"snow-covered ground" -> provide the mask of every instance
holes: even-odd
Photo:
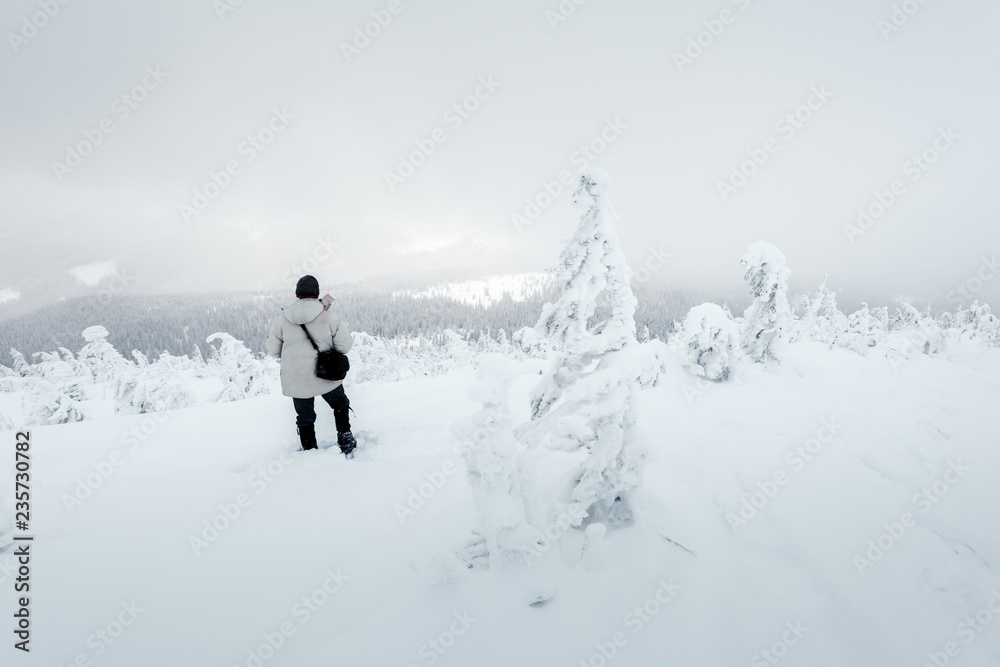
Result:
[[[1000,349],[958,345],[944,357],[917,355],[902,364],[813,343],[793,343],[781,366],[741,363],[728,383],[700,383],[676,362],[654,388],[641,391],[638,428],[650,451],[633,527],[608,531],[609,549],[593,571],[577,567],[583,533],[553,524],[560,564],[531,575],[558,591],[547,603],[529,607],[514,573],[447,568],[447,555],[469,540],[477,516],[450,424],[482,407],[467,397],[474,370],[464,367],[436,377],[349,385],[360,447],[356,460],[346,462],[336,449],[332,413],[319,411],[320,452],[298,453],[291,400],[275,395],[185,409],[167,415],[99,416],[89,421],[33,428],[33,652],[14,661],[32,665],[457,665],[683,665],[915,666],[926,665],[1000,666],[1000,529],[1000,455],[995,418],[1000,390]],[[510,399],[515,424],[528,419],[528,395],[545,361],[520,360]],[[552,451],[539,466],[538,488],[547,493],[581,455]],[[7,430],[0,469],[0,479],[12,479],[14,433]],[[14,558],[1,554],[0,586],[12,587]],[[2,614],[10,623],[14,600],[4,594]]]

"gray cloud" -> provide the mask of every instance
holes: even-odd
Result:
[[[44,3],[15,0],[0,11],[7,49],[0,52],[0,77],[4,92],[0,129],[0,290],[15,290],[21,299],[0,304],[0,314],[95,290],[72,276],[73,267],[110,262],[130,273],[127,291],[178,291],[275,285],[316,251],[318,239],[334,239],[339,249],[323,269],[329,280],[452,268],[523,271],[552,261],[577,218],[564,191],[520,232],[513,222],[565,169],[575,173],[588,151],[617,181],[611,197],[621,217],[619,232],[630,260],[639,266],[653,247],[669,250],[671,260],[651,279],[674,285],[732,286],[740,281],[739,255],[760,238],[779,245],[790,261],[796,286],[811,287],[829,273],[831,284],[942,300],[1000,247],[997,217],[998,92],[994,83],[1000,48],[993,34],[1000,8],[970,0],[925,4],[898,29],[883,35],[878,21],[891,21],[893,2],[798,3],[788,0],[700,3],[587,1],[551,27],[559,2],[435,3],[402,0],[388,22],[385,2],[244,2],[220,19],[211,1],[189,3],[68,2],[23,44],[16,38]],[[843,230],[896,179],[906,180],[906,191],[852,244]],[[903,168],[948,126],[961,137],[913,182]],[[718,186],[773,137],[781,144],[725,202]],[[61,181],[52,165],[102,127],[114,127]],[[789,135],[779,121],[803,105],[817,85],[833,94]],[[430,140],[435,150],[392,192],[384,176]],[[348,60],[343,46],[376,17],[387,24]],[[186,222],[179,208],[216,183],[225,182],[203,211]],[[613,142],[598,142],[608,118],[627,125]],[[267,133],[276,107],[295,116],[280,132]],[[484,76],[501,84],[489,97],[469,103]],[[998,287],[990,282],[980,296],[996,298]],[[167,73],[155,82],[147,67]],[[235,161],[239,173],[220,176]],[[692,61],[679,68],[677,52]]]

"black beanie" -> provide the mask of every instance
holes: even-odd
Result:
[[[311,275],[306,275],[298,280],[295,293],[297,298],[319,298],[319,284],[317,279]]]

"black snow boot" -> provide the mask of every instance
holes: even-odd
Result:
[[[310,450],[317,449],[317,442],[314,424],[298,425],[298,432],[302,449],[303,450]]]
[[[349,458],[353,458],[353,453],[356,447],[356,441],[351,431],[344,431],[342,432],[338,432],[338,444],[340,447],[342,452]]]

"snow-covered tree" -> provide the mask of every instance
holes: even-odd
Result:
[[[17,373],[20,377],[39,376],[41,375],[34,371],[31,365],[22,353],[15,349],[11,348],[9,352],[12,359],[12,370]]]
[[[450,329],[447,329],[443,332],[445,340],[443,351],[442,362],[447,369],[467,366],[472,362],[473,356],[473,351],[468,342],[463,336]]]
[[[78,361],[88,369],[95,383],[113,385],[131,364],[106,340],[109,334],[106,328],[99,325],[87,327],[82,333],[83,337],[87,342],[80,350],[77,356]]]
[[[92,378],[88,369],[78,362],[70,351],[65,348],[59,348],[58,352],[36,352],[31,357],[36,360],[32,367],[32,375],[43,378],[58,387],[60,391],[74,400],[82,400],[84,392],[83,385],[90,382]]]
[[[216,341],[220,342],[218,349],[213,346],[209,366],[222,379],[223,387],[216,400],[220,402],[233,401],[268,393],[275,378],[274,369],[270,368],[259,359],[240,341],[228,334],[219,332],[209,336],[206,342],[210,344]]]
[[[0,365],[0,393],[12,393],[20,391],[27,387],[27,381],[21,375],[10,368]]]
[[[117,382],[115,393],[115,413],[124,415],[162,412],[196,405],[197,401],[195,394],[185,378],[174,370],[165,365],[155,363],[140,367],[127,369]]]
[[[538,358],[547,358],[553,349],[552,341],[542,335],[539,335],[533,327],[524,327],[514,332],[512,339],[512,343],[515,349],[523,355],[527,357]]]
[[[740,262],[745,271],[744,279],[749,289],[749,294],[753,301],[744,314],[742,347],[747,356],[757,363],[769,360],[781,361],[790,338],[792,321],[787,296],[787,281],[790,274],[785,258],[779,249],[768,243],[762,241],[752,244]]]
[[[848,326],[847,316],[839,310],[835,293],[827,287],[824,281],[817,289],[811,298],[804,296],[805,306],[803,314],[797,325],[798,338],[822,343],[830,347],[836,346],[847,330]]]
[[[580,526],[583,518],[624,526],[634,519],[629,494],[639,485],[646,455],[634,440],[631,430],[636,420],[635,409],[639,380],[646,370],[638,367],[635,315],[636,300],[630,286],[630,271],[619,245],[614,223],[617,217],[606,195],[613,181],[602,171],[591,167],[583,173],[572,203],[583,212],[578,228],[561,253],[557,272],[564,288],[555,303],[545,304],[534,333],[554,341],[560,352],[531,395],[531,421],[518,428],[517,433],[530,448],[543,443],[550,448],[589,453],[582,465],[569,476],[566,497],[569,513],[577,518],[572,525]],[[606,305],[604,317],[593,317],[602,294]],[[530,340],[533,336],[523,335],[521,340]]]
[[[705,379],[713,381],[723,381],[729,378],[732,366],[739,351],[739,335],[737,325],[724,309],[715,304],[705,303],[690,310],[684,322],[681,333],[684,357],[691,363],[699,367],[702,375]]]
[[[520,448],[512,432],[512,423],[508,406],[509,387],[513,375],[508,357],[495,354],[482,357],[476,372],[476,381],[469,394],[470,398],[482,404],[482,408],[470,418],[459,420],[453,427],[453,433],[462,444],[461,451],[467,465],[467,480],[472,488],[479,521],[478,533],[485,544],[485,564],[492,568],[503,568],[516,564],[525,565],[528,550],[538,541],[539,534],[526,520],[522,487],[526,482],[518,473],[517,461]]]
[[[43,378],[35,378],[30,383],[27,391],[22,400],[25,417],[30,424],[45,425],[52,425],[76,422],[84,420],[85,416],[79,402],[70,396],[58,385]]]
[[[362,332],[353,332],[354,342],[350,355],[351,368],[350,375],[355,382],[363,382],[382,378],[392,380],[396,380],[411,376],[404,371],[401,364],[397,363],[395,357],[386,346],[386,342],[382,339]]]
[[[989,304],[980,304],[977,299],[971,306],[956,313],[954,320],[954,325],[958,332],[960,339],[989,346],[995,346],[1000,344],[1000,320],[992,314]]]
[[[897,307],[889,321],[889,330],[894,332],[899,331],[906,331],[918,327],[922,317],[921,313],[909,303],[900,300]]]
[[[862,308],[848,316],[848,325],[847,332],[843,335],[841,345],[861,355],[866,355],[870,348],[874,348],[881,342],[885,340],[888,332],[888,319],[884,308],[876,308],[873,312],[866,303],[862,303]]]

